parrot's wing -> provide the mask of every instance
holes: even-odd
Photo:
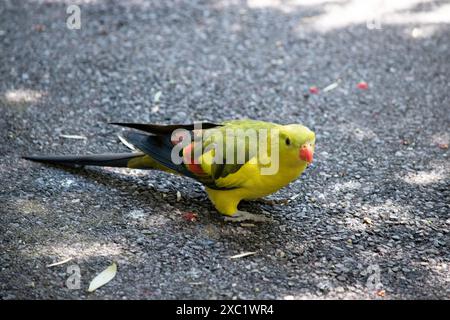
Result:
[[[217,148],[220,143],[222,144],[222,151],[219,153],[220,159],[210,159],[203,154],[203,159],[206,163],[202,165],[209,174],[214,182],[214,189],[232,189],[242,187],[243,184],[254,176],[254,174],[258,174],[257,170],[258,166],[256,159],[257,155],[257,149],[249,147],[250,141],[244,136],[237,135],[227,136],[220,127],[216,132],[221,131],[225,138],[218,143],[214,134],[209,138],[205,139],[203,146],[206,151],[210,148]],[[214,156],[218,150],[215,149]]]
[[[202,128],[213,128],[204,132],[209,132],[206,139],[200,143],[193,141],[182,149],[180,154],[183,158],[184,162],[177,164],[172,161],[172,152],[174,147],[177,142],[174,142],[171,137],[173,130],[182,128],[187,130],[194,129],[194,125],[181,125],[163,126],[147,124],[120,124],[127,127],[131,127],[152,133],[154,135],[136,132],[125,132],[123,136],[129,143],[155,160],[165,167],[178,173],[192,178],[213,189],[231,189],[238,188],[254,174],[254,166],[249,165],[249,160],[256,156],[255,152],[250,151],[248,140],[243,137],[236,137],[235,143],[230,143],[230,140],[217,138],[224,135],[225,129],[219,125],[208,123],[202,124]],[[218,143],[219,140],[223,145],[222,159],[210,159],[205,161],[206,154],[211,152],[212,147]],[[194,161],[195,149],[200,146],[202,147],[202,152],[199,153],[202,157],[201,161]],[[245,146],[243,154],[237,157],[237,145]],[[235,158],[230,160],[224,157],[228,154],[233,154]],[[194,132],[190,131],[192,137]],[[186,163],[186,159],[191,160]]]
[[[125,132],[124,135],[125,140],[141,151],[150,156],[151,158],[159,163],[166,168],[188,177],[192,178],[211,188],[216,188],[214,181],[209,174],[202,171],[198,165],[191,166],[183,163],[178,164],[172,161],[172,151],[174,147],[174,143],[171,139],[171,134],[157,135],[150,135],[137,132]]]

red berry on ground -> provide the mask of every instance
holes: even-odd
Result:
[[[366,82],[362,81],[357,84],[357,88],[364,90],[368,89],[368,84]]]
[[[309,92],[312,94],[317,94],[319,93],[319,89],[315,86],[313,86],[309,88]]]
[[[195,213],[191,212],[187,212],[183,214],[183,219],[187,221],[192,222],[196,221],[198,219],[198,215]]]

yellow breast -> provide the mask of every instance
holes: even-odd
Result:
[[[301,173],[306,169],[306,163],[297,167],[293,167],[281,166],[276,174],[269,175],[265,175],[261,174],[255,175],[246,182],[243,186],[245,197],[242,199],[253,199],[263,197],[273,193],[284,187],[299,177]]]

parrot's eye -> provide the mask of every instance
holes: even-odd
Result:
[[[288,145],[288,147],[291,143],[290,139],[288,138],[287,137],[285,141],[286,145]]]

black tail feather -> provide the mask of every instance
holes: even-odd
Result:
[[[129,160],[138,157],[144,156],[144,153],[118,153],[114,154],[80,155],[82,156],[74,155],[65,155],[43,156],[35,155],[37,156],[24,156],[23,159],[38,162],[58,165],[71,166],[83,166],[87,165],[96,166],[119,167],[127,167]]]

